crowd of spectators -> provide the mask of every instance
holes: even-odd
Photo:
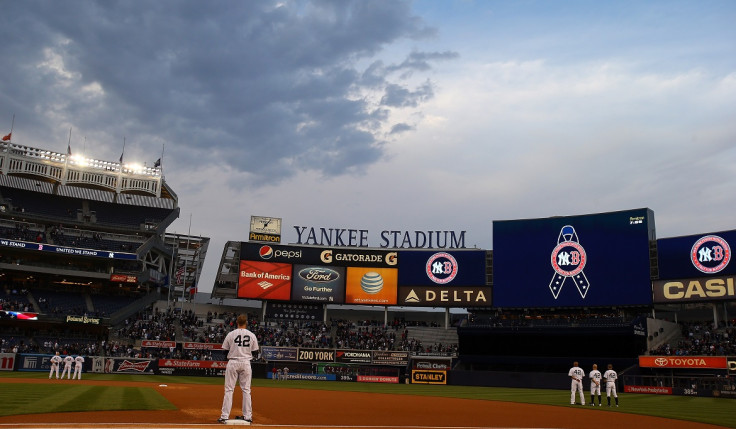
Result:
[[[514,327],[529,327],[591,325],[617,325],[624,324],[633,319],[634,317],[627,317],[617,312],[607,311],[609,312],[554,312],[542,310],[529,310],[521,312],[505,312],[501,314],[491,313],[472,313],[468,315],[467,322],[468,326],[493,327],[505,328]]]
[[[4,294],[0,298],[0,310],[22,312],[32,312],[33,308],[27,298],[28,291],[24,289],[19,290],[14,288],[12,289],[5,289]]]
[[[677,356],[724,356],[736,354],[736,326],[732,323],[727,324],[722,322],[716,328],[712,322],[695,322],[693,323],[680,323],[682,337],[674,344],[666,343],[657,348],[649,351],[651,355]]]
[[[176,341],[176,326],[173,322],[179,318],[172,309],[165,311],[160,311],[157,307],[151,311],[140,312],[124,321],[124,326],[118,330],[118,337],[129,339],[133,341],[140,340]]]

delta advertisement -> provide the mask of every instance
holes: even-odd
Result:
[[[649,209],[644,208],[615,212],[534,219],[493,221],[493,295],[492,306],[505,308],[534,307],[541,308],[628,305],[650,305],[652,301],[650,273],[650,241],[654,240],[654,213]]]
[[[489,307],[491,303],[491,288],[486,286],[487,281],[486,264],[486,250],[468,250],[466,251],[403,251],[399,252],[401,263],[398,281],[398,304],[404,306],[441,307],[465,307],[480,306]]]

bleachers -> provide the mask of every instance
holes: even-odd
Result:
[[[97,223],[102,224],[117,225],[121,225],[129,227],[137,227],[142,224],[147,223],[157,224],[162,221],[173,212],[172,210],[166,209],[149,207],[133,206],[95,201],[89,201],[89,207],[90,211],[95,213]]]
[[[0,189],[0,194],[5,201],[10,203],[16,212],[55,218],[67,218],[71,219],[76,218],[77,210],[82,208],[80,201],[39,192],[34,192],[3,186]]]
[[[103,295],[93,294],[91,297],[95,314],[97,314],[101,317],[107,317],[129,305],[135,301],[137,297]]]
[[[45,289],[35,289],[30,291],[37,302],[42,313],[58,316],[69,315],[81,315],[86,314],[91,311],[87,307],[85,297],[80,293],[60,291]]]

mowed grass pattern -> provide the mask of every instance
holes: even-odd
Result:
[[[129,387],[107,386],[37,384],[12,383],[5,383],[0,390],[0,416],[64,412],[127,410],[174,410],[177,408],[152,388],[144,387]]]

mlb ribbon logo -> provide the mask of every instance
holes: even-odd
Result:
[[[582,298],[584,299],[589,289],[590,284],[583,271],[587,262],[587,256],[585,250],[579,243],[579,239],[573,226],[565,225],[561,230],[557,240],[558,244],[553,250],[551,254],[551,264],[555,273],[549,285],[551,291],[554,299],[557,299],[566,281],[570,278],[574,282]]]

